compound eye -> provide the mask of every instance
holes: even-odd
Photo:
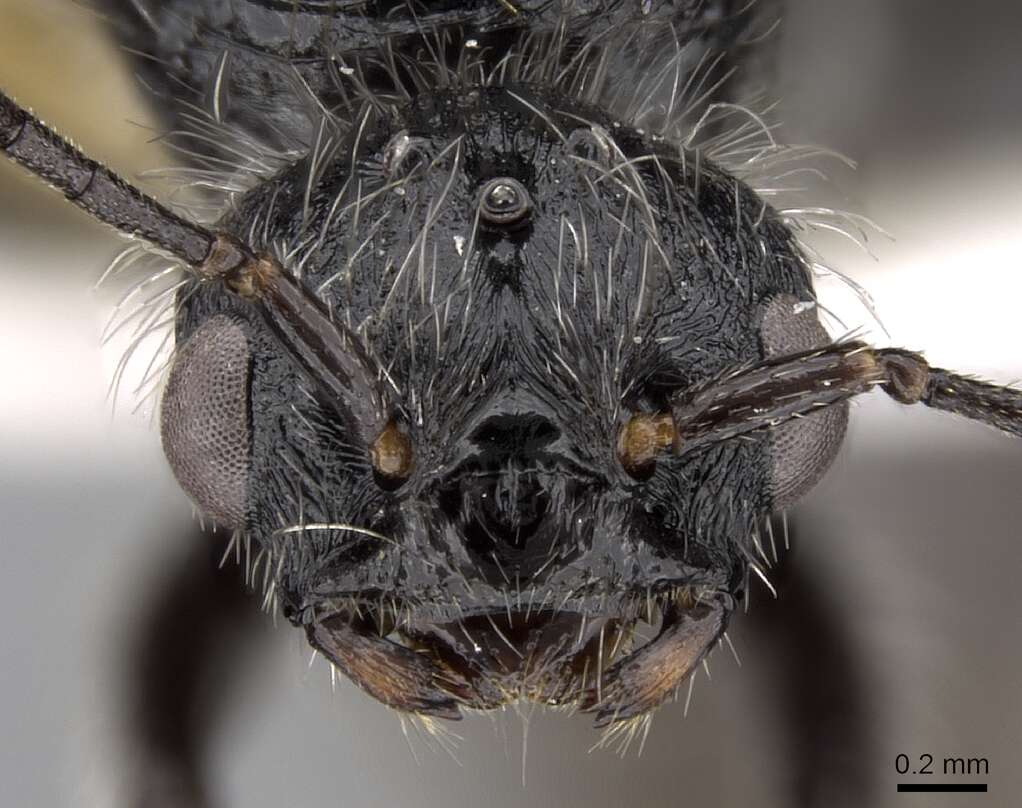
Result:
[[[519,222],[528,215],[531,205],[529,194],[521,183],[511,178],[503,177],[489,181],[483,188],[480,201],[480,218],[493,225],[504,226]]]
[[[250,356],[246,334],[241,324],[228,316],[218,315],[209,319],[190,336],[178,352],[168,378],[161,409],[161,436],[164,450],[176,479],[202,512],[224,527],[235,529],[244,527],[251,442],[249,420]]]
[[[769,454],[770,458],[768,489],[773,509],[778,510],[791,507],[818,482],[834,460],[844,437],[848,414],[848,403],[840,403],[772,428],[770,432]],[[760,331],[761,340],[766,358],[808,350],[828,344],[830,340],[818,317],[815,301],[802,301],[790,294],[780,294],[768,301],[763,310]]]

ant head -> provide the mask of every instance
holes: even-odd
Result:
[[[798,498],[828,466],[843,434],[845,411],[841,405],[775,431],[730,439],[696,455],[624,463],[623,427],[634,414],[667,410],[670,396],[732,368],[827,343],[815,313],[809,278],[789,232],[748,188],[711,164],[665,147],[592,111],[520,86],[441,92],[421,97],[391,119],[368,114],[346,143],[313,155],[247,195],[223,225],[241,236],[256,234],[359,344],[374,366],[386,427],[367,429],[355,403],[342,401],[282,349],[278,333],[222,289],[198,286],[181,296],[181,348],[165,397],[163,420],[166,452],[186,490],[215,518],[251,532],[263,543],[287,616],[335,639],[356,624],[430,649],[471,686],[467,702],[488,707],[514,693],[559,700],[612,630],[618,647],[640,617],[658,622],[679,607],[729,599],[743,586],[750,538],[765,514]]]

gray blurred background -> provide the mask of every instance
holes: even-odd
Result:
[[[975,425],[894,405],[875,394],[855,405],[847,446],[827,479],[792,516],[799,545],[784,574],[813,581],[837,630],[860,691],[852,706],[866,742],[819,750],[824,758],[848,761],[875,792],[836,781],[811,801],[795,802],[788,732],[803,719],[771,633],[739,616],[732,632],[744,667],[717,653],[711,683],[700,674],[687,718],[679,703],[659,713],[641,756],[587,751],[598,738],[586,721],[539,713],[468,719],[452,729],[462,736],[453,757],[413,733],[407,743],[396,718],[344,682],[332,693],[326,664],[313,664],[301,634],[263,620],[258,647],[240,654],[212,745],[214,795],[222,806],[327,805],[519,806],[838,805],[913,806],[1015,805],[1022,787],[1022,600],[1017,579],[1022,568],[1022,445]],[[0,632],[0,805],[117,805],[117,779],[132,751],[122,737],[118,697],[132,616],[177,557],[192,511],[165,469],[149,413],[112,408],[105,394],[121,351],[100,346],[100,333],[115,296],[91,289],[121,241],[6,164],[0,166]],[[925,351],[933,363],[1008,383],[1022,378],[1017,321],[1022,273],[1022,8],[1008,0],[947,4],[911,0],[792,0],[777,42],[781,52],[778,88],[787,141],[820,143],[847,154],[860,164],[820,199],[871,217],[895,238],[870,237],[871,257],[836,237],[817,240],[828,261],[870,290],[890,338],[873,326],[868,338]],[[0,84],[98,157],[128,175],[172,162],[147,131],[144,99],[87,12],[61,0],[0,0]],[[894,793],[896,754],[989,758],[991,794],[919,797]],[[850,327],[873,325],[859,303],[837,284],[823,284],[820,297]],[[834,640],[825,625],[801,638],[799,677],[815,677],[826,694],[830,667],[812,664],[813,650]],[[852,696],[839,676],[829,696],[838,704]],[[768,610],[769,593],[758,589],[752,604]]]

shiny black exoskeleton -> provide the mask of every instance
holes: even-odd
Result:
[[[737,41],[750,22],[721,3],[541,7],[499,11],[493,5],[329,11],[333,4],[302,4],[291,14],[267,3],[171,4],[151,9],[163,69],[213,95],[214,124],[275,149],[305,147],[300,158],[281,151],[271,170],[233,201],[219,225],[255,249],[272,253],[333,318],[356,335],[373,361],[391,430],[408,449],[407,468],[395,478],[383,475],[362,426],[316,385],[247,304],[223,288],[197,285],[180,295],[177,357],[164,400],[164,444],[178,478],[204,511],[259,544],[282,609],[332,661],[377,698],[400,709],[454,717],[459,705],[490,707],[520,696],[597,708],[603,721],[639,716],[660,703],[720,638],[735,598],[745,587],[758,525],[813,484],[830,462],[844,432],[842,404],[797,422],[640,467],[625,461],[622,431],[632,416],[668,409],[671,395],[765,358],[811,349],[828,342],[816,318],[810,276],[791,232],[752,189],[683,138],[728,83],[707,66],[706,52]],[[644,646],[631,638],[639,619],[655,624],[658,639]],[[672,71],[686,82],[649,82]],[[352,18],[375,38],[352,34]]]

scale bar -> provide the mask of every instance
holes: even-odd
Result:
[[[986,783],[964,784],[941,783],[897,783],[897,792],[974,792],[985,793],[989,790]]]

